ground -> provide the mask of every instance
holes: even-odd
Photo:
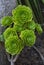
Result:
[[[19,57],[16,62],[16,65],[44,65],[42,60],[40,56],[36,51],[36,49],[35,51],[33,47],[29,49],[29,47],[25,47],[21,53]],[[39,37],[38,37],[36,42],[35,45],[39,50],[42,54],[44,57],[44,33]]]
[[[17,60],[15,63],[15,65],[44,65],[42,60],[39,54],[38,53],[33,47],[29,48],[30,47],[25,47],[22,51]],[[4,43],[1,43],[0,41],[0,65],[10,65],[7,59],[6,53],[4,47]],[[35,44],[35,45],[39,50],[42,54],[44,57],[44,32],[41,36],[37,36],[37,40]]]

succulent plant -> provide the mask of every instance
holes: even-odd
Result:
[[[27,30],[21,31],[21,32],[20,36],[23,41],[24,41],[25,45],[29,46],[30,47],[34,45],[35,43],[36,37],[34,33],[34,31],[26,29]]]
[[[7,53],[11,55],[12,56],[10,59],[10,55],[8,58],[11,63],[11,65],[14,65],[14,63],[18,57],[18,56],[24,47],[27,46],[32,47],[35,43],[36,39],[35,30],[38,31],[39,34],[43,32],[43,31],[40,24],[36,23],[34,20],[33,13],[31,9],[32,8],[27,7],[29,6],[22,5],[17,6],[15,9],[12,10],[12,16],[6,16],[2,18],[2,25],[7,27],[7,30],[6,28],[2,36],[0,36],[1,41],[4,40],[5,44],[5,48]],[[15,58],[13,58],[14,56],[15,54]],[[1,38],[4,37],[4,39]],[[34,48],[36,49],[35,46]],[[39,54],[41,55],[40,52]],[[37,49],[37,51],[38,51],[38,50]],[[42,56],[42,58],[43,58],[43,57]]]
[[[7,16],[3,17],[1,21],[3,26],[8,26],[12,24],[12,17],[10,16]]]
[[[9,36],[14,35],[12,36],[16,35],[17,35],[17,34],[14,29],[9,27],[9,28],[6,29],[3,34],[5,41]]]
[[[21,40],[17,37],[19,36],[9,36],[5,42],[5,47],[7,52],[12,55],[15,55],[20,53],[23,47]]]
[[[36,27],[36,23],[32,20],[30,23],[27,23],[28,30],[29,29],[34,31]]]
[[[10,26],[13,22],[14,25],[11,27],[6,27],[8,28],[4,31],[3,35],[5,40],[5,47],[6,51],[12,55],[15,55],[20,54],[20,53],[24,47],[25,45],[31,47],[34,45],[36,40],[35,29],[39,32],[37,33],[42,33],[42,29],[40,25],[41,24],[36,23],[34,20],[32,10],[28,7],[24,5],[20,5],[18,6],[14,9],[12,11],[12,16],[6,16],[3,18],[2,19],[2,25],[6,26]],[[20,33],[20,34],[19,35],[19,33]]]
[[[40,24],[36,23],[36,30],[37,30],[40,35],[43,31]]]
[[[23,29],[24,31],[24,27],[20,25],[14,25],[14,27],[13,27],[15,31],[20,33]]]
[[[28,7],[23,5],[19,5],[19,6],[12,10],[13,19],[16,24],[18,24],[22,25],[27,22],[30,22],[31,21],[33,17],[32,10]]]

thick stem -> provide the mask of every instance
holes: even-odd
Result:
[[[11,65],[15,65],[14,64],[16,61],[19,55],[16,55],[14,59],[12,55],[11,59],[10,63],[11,61]]]
[[[11,65],[14,65],[13,58],[13,54],[11,57],[11,62],[10,60]]]
[[[33,46],[33,47],[39,54],[44,64],[44,58],[40,51],[36,48],[38,47]]]
[[[16,62],[17,58],[20,56],[18,55],[17,54],[13,60],[13,62]]]
[[[14,65],[14,63],[12,59],[11,61],[11,65]]]
[[[7,54],[8,61],[12,64],[10,65],[14,65],[14,64],[16,61],[19,55],[16,55],[14,59],[14,56],[12,54],[11,58],[9,54]]]
[[[14,65],[13,59],[13,55],[12,54],[11,58],[9,54],[7,54],[8,61],[12,64],[10,65]]]

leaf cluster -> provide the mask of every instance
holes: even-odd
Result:
[[[4,32],[3,34],[5,41],[5,45],[6,51],[12,55],[19,54],[21,52],[25,45],[30,47],[33,46],[36,40],[35,30],[39,31],[38,32],[38,33],[42,33],[42,29],[40,25],[41,24],[35,23],[35,21],[33,19],[33,13],[31,9],[31,8],[28,7],[23,5],[20,5],[18,6],[14,9],[12,11],[12,16],[6,16],[2,18],[2,24],[3,26],[7,26],[7,28]],[[11,28],[12,23],[13,25]]]

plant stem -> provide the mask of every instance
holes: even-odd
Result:
[[[2,34],[0,36],[0,42],[4,42],[4,38]]]
[[[39,54],[44,64],[44,58],[40,51],[38,50],[36,46],[33,46],[33,47]]]
[[[13,60],[13,62],[16,62],[17,58],[20,56],[18,55],[17,54]]]
[[[26,5],[30,7],[31,7],[29,1],[30,0],[24,0]]]
[[[14,59],[14,56],[12,54],[11,58],[9,54],[7,54],[8,61],[12,64],[10,65],[14,65],[14,64],[16,61],[19,55],[16,55]]]
[[[13,58],[13,54],[11,57],[11,62],[10,60],[11,65],[14,65]]]
[[[17,0],[18,4],[21,5],[21,3],[22,5],[21,0]]]
[[[11,65],[14,65],[14,63],[11,59]]]

